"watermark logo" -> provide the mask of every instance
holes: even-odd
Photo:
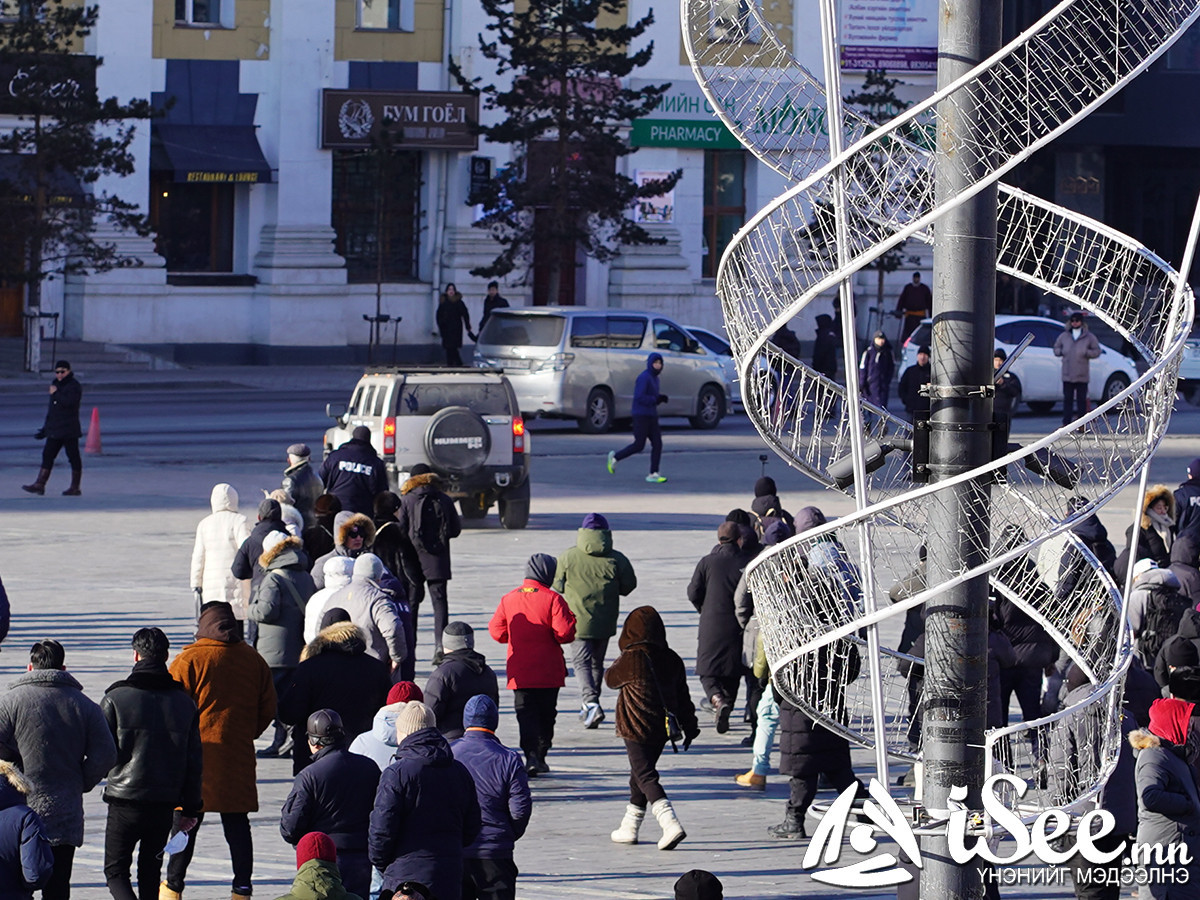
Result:
[[[1045,865],[1063,866],[1076,855],[1096,867],[1111,866],[1119,875],[1122,866],[1154,866],[1149,878],[1165,877],[1162,866],[1174,866],[1171,883],[1187,883],[1192,856],[1186,844],[1168,845],[1121,842],[1112,849],[1102,851],[1095,843],[1114,833],[1116,822],[1110,811],[1099,809],[1088,811],[1078,818],[1074,842],[1071,838],[1072,815],[1064,808],[1043,811],[1028,828],[1006,803],[1004,797],[1021,799],[1029,788],[1025,781],[1011,774],[997,774],[985,781],[982,796],[983,813],[999,831],[1011,836],[1012,851],[1002,855],[971,827],[973,812],[966,807],[967,787],[957,786],[950,790],[950,809],[945,824],[950,859],[961,866],[977,861],[994,866],[1015,865],[1032,856]],[[815,881],[839,887],[867,889],[894,886],[912,881],[913,873],[900,866],[897,855],[880,849],[876,831],[892,839],[914,868],[923,868],[919,845],[912,825],[883,785],[872,779],[856,825],[849,827],[860,786],[852,785],[842,792],[824,816],[805,853],[801,864]],[[850,849],[864,858],[857,863],[838,866],[848,828]],[[1011,870],[993,870],[992,881],[1016,883],[1003,877],[1019,877]]]

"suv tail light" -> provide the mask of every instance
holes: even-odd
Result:
[[[525,424],[522,416],[514,416],[512,420],[512,433],[513,437],[512,452],[515,454],[525,452]]]
[[[535,371],[551,371],[558,372],[565,371],[566,367],[575,359],[575,354],[559,352],[554,354],[535,367]]]
[[[394,417],[387,417],[384,422],[383,435],[383,449],[385,454],[390,455],[395,455],[395,445],[396,425]]]

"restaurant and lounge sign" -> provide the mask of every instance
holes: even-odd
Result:
[[[459,92],[401,91],[379,91],[344,89],[324,89],[322,93],[321,128],[321,148],[326,149],[363,149],[371,147],[373,138],[386,128],[391,134],[391,145],[398,149],[477,150],[478,139],[471,126],[478,121],[479,104],[477,95]]]

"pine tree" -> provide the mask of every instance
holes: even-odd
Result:
[[[575,248],[600,261],[612,260],[625,245],[664,243],[628,217],[636,200],[658,196],[672,189],[682,175],[681,169],[664,179],[640,185],[615,170],[618,159],[633,152],[621,133],[633,120],[646,116],[658,106],[669,84],[629,90],[620,81],[652,59],[653,42],[636,51],[631,48],[653,22],[652,13],[629,25],[605,25],[602,20],[626,21],[626,0],[531,0],[515,9],[512,0],[480,0],[491,21],[486,27],[489,37],[479,35],[481,56],[493,63],[498,83],[483,85],[483,78],[468,79],[455,62],[450,70],[461,86],[482,95],[484,109],[504,114],[496,124],[478,126],[477,131],[493,143],[511,145],[512,162],[498,171],[486,186],[470,195],[469,202],[482,205],[485,213],[475,226],[486,229],[504,248],[490,265],[471,270],[478,277],[501,277],[523,266],[530,277],[534,242],[549,250],[547,302],[556,301],[561,281],[575,270]]]
[[[131,175],[135,161],[129,150],[138,120],[149,119],[154,113],[148,100],[100,99],[95,89],[95,69],[102,61],[77,54],[98,20],[99,6],[78,5],[67,0],[20,0],[16,17],[0,24],[0,70],[13,73],[3,112],[19,117],[17,127],[0,134],[0,155],[15,155],[0,177],[0,244],[9,250],[0,255],[0,278],[26,287],[26,368],[36,372],[40,366],[40,319],[42,282],[56,277],[140,265],[140,259],[122,256],[116,244],[97,240],[93,226],[103,218],[119,230],[150,235],[150,223],[134,204],[105,192],[79,193],[105,174]]]

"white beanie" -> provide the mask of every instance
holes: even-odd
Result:
[[[396,715],[396,730],[397,744],[412,734],[423,729],[433,727],[436,723],[436,719],[432,710],[420,701],[407,701]]]
[[[1157,563],[1152,559],[1144,558],[1139,560],[1134,564],[1133,571],[1133,576],[1136,581],[1142,575],[1152,569],[1158,569]]]

